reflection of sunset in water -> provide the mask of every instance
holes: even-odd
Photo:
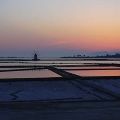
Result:
[[[95,66],[87,67],[81,66],[83,67],[57,67],[60,69],[73,70],[84,70],[82,69],[87,70],[97,70],[95,69],[101,70],[102,68],[102,70],[106,69],[109,70],[107,69],[112,70],[114,69],[115,70],[120,69],[120,67],[108,66],[110,67],[105,67],[101,66],[103,67]]]
[[[68,71],[71,73],[81,76],[120,76],[120,70],[83,70],[85,71],[79,70],[74,70],[72,71]]]
[[[38,71],[21,71],[7,72],[0,72],[0,78],[4,78],[2,79],[9,78],[41,78],[56,77],[60,77],[60,76],[53,72],[49,70],[42,70]]]

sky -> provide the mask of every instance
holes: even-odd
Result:
[[[48,56],[52,57],[57,56],[65,56],[75,54],[88,54],[102,52],[106,51],[109,52],[113,52],[120,51],[120,0],[0,0],[0,56],[31,56],[36,50],[43,58]]]

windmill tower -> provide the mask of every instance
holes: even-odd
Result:
[[[34,61],[38,61],[38,55],[36,51],[34,51],[33,61],[34,59]]]
[[[37,61],[38,60],[38,56],[36,52],[34,55],[34,61]]]

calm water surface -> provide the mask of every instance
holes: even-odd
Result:
[[[59,61],[0,61],[0,70],[4,70],[17,69],[15,68],[11,68],[11,66],[20,66],[20,65],[25,66],[35,65],[35,66],[39,65],[42,66],[47,65],[45,66],[54,65],[91,65],[89,64],[93,65],[99,63],[110,64],[114,63],[112,64],[120,64],[120,60],[114,60],[116,61],[111,60],[107,61],[97,61],[91,60],[93,61],[89,60],[91,61],[75,60],[63,61],[57,60]],[[95,70],[93,69],[108,69],[106,68],[113,69],[120,69],[120,67],[108,66],[110,67],[94,67],[90,66],[92,67],[58,67],[61,69],[86,69],[86,70],[66,70],[69,72],[82,76],[120,76],[120,70]],[[39,70],[34,71],[30,70],[32,71],[28,70],[30,71],[20,71],[4,72],[0,72],[0,78],[41,78],[56,77],[60,77],[60,76],[53,72],[49,70],[41,70],[37,71]],[[2,68],[2,66],[10,66],[9,68]],[[92,68],[93,70],[88,70],[87,69],[91,69]],[[19,69],[21,68],[16,68]]]
[[[0,72],[0,77],[1,79],[4,78],[2,79],[13,78],[41,78],[56,77],[62,77],[53,72],[49,70],[45,69],[43,70],[41,70],[37,71],[39,70],[31,71],[33,70],[25,71],[19,71],[5,72]]]
[[[90,69],[120,69],[120,67],[108,66],[109,67],[100,66],[96,66],[86,67],[80,66],[82,67],[56,67],[59,69],[69,69],[67,70],[71,69],[73,70],[76,69],[80,69],[78,70],[82,69],[80,70],[85,69],[87,69],[85,70]]]
[[[68,70],[70,71],[66,71],[80,76],[120,76],[120,70]]]
[[[97,64],[101,63],[104,64],[102,63],[107,64],[120,64],[120,60],[114,60],[116,61],[111,60],[107,61],[102,61],[88,60],[90,61],[86,60],[75,60],[71,61],[73,60],[66,61],[62,61],[58,60],[59,61],[0,61],[0,66],[10,66],[25,65],[29,65],[27,66],[32,65],[55,65],[53,64],[58,65],[78,65],[91,64],[95,64],[99,63]]]

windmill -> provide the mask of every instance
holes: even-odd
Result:
[[[34,50],[33,59],[34,61],[38,61],[38,51]]]

